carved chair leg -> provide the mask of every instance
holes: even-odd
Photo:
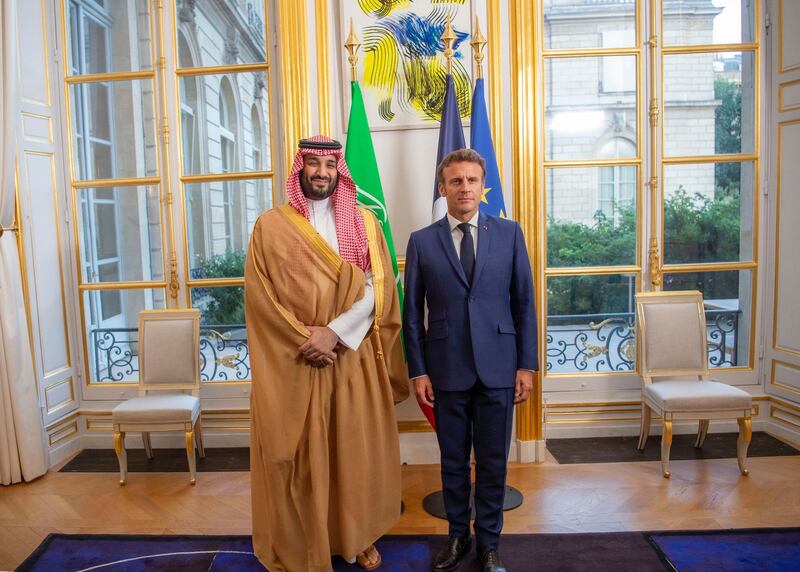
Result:
[[[746,417],[737,419],[739,426],[739,435],[737,441],[737,458],[740,471],[743,476],[749,476],[749,470],[747,467],[747,452],[752,436],[752,426],[750,417]]]
[[[708,429],[710,424],[710,420],[704,419],[699,421],[698,431],[696,440],[695,444],[695,448],[702,448],[707,435]]]
[[[153,459],[153,454],[150,437],[150,432],[142,432],[142,438],[146,455],[148,459]]]
[[[651,409],[644,403],[642,403],[641,417],[640,434],[639,441],[637,447],[640,451],[644,450],[650,432],[651,420]]]
[[[664,478],[670,478],[669,463],[669,458],[672,441],[672,420],[664,419],[662,426],[661,456],[662,464],[662,469]]]
[[[202,425],[201,420],[202,419],[198,418],[195,424],[194,428],[195,436],[197,444],[198,452],[200,458],[205,458],[204,444],[203,442]]]
[[[186,448],[190,474],[190,485],[196,485],[196,464],[194,448],[194,435],[192,429],[185,431]]]
[[[125,432],[115,431],[114,434],[114,448],[118,459],[120,470],[120,476],[119,485],[124,486],[127,480],[127,453],[125,447]]]

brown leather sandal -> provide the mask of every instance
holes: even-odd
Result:
[[[374,545],[370,545],[365,551],[357,555],[356,562],[362,569],[369,570],[373,570],[379,567],[382,561],[380,554]],[[370,563],[370,556],[374,555],[378,557],[374,563]]]

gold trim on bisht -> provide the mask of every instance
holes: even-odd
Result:
[[[383,352],[379,334],[379,324],[384,312],[384,295],[385,275],[378,240],[378,231],[376,218],[366,209],[358,207],[364,220],[367,235],[370,258],[375,304],[375,315],[373,327],[374,338],[377,348],[377,355],[378,359],[383,359]]]

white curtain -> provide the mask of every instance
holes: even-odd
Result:
[[[15,232],[4,232],[0,238],[0,483],[5,485],[34,479],[47,471],[47,459],[43,439],[43,430],[36,393],[36,377],[33,369],[23,297],[18,248]],[[3,0],[0,4],[0,227],[7,229],[13,226],[15,205],[14,160],[16,150],[19,113],[17,54],[18,48],[16,17],[17,13],[17,0]]]

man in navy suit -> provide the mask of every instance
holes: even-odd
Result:
[[[444,218],[412,234],[406,250],[404,332],[410,376],[418,402],[433,407],[440,450],[444,499],[449,525],[449,543],[432,561],[433,572],[455,570],[470,550],[470,451],[474,447],[476,462],[475,507],[475,531],[480,564],[485,572],[505,572],[497,551],[503,520],[502,513],[514,403],[524,402],[532,391],[533,372],[539,369],[533,282],[523,235],[518,223],[479,213],[485,178],[485,162],[477,152],[468,149],[451,152],[437,167],[438,190],[447,201],[448,213]],[[424,321],[424,306],[428,307],[427,330]]]

